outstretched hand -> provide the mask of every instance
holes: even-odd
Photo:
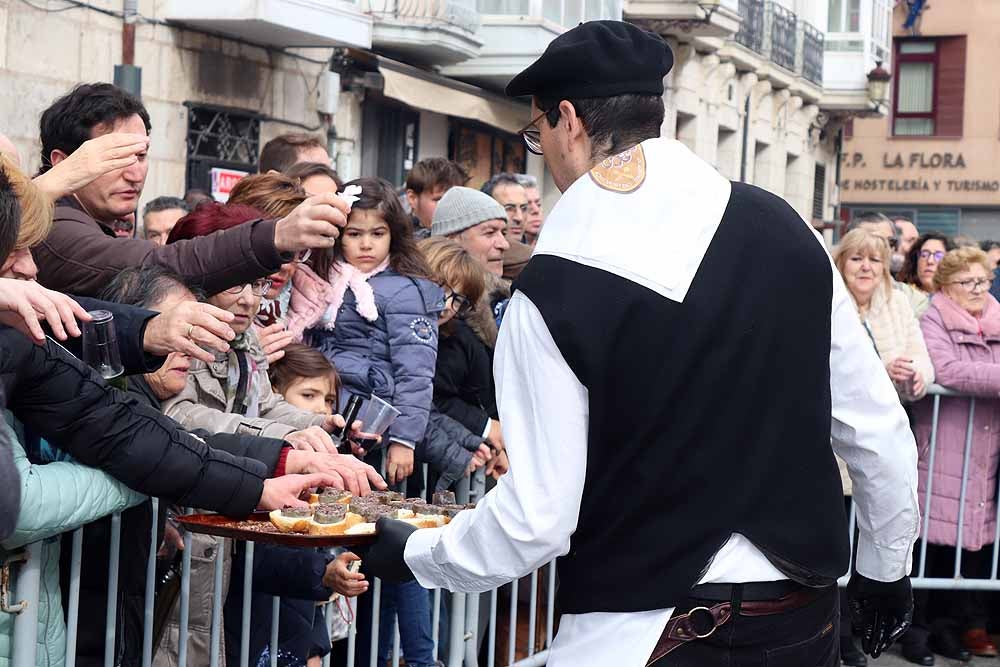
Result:
[[[47,322],[55,337],[65,341],[69,336],[77,337],[82,334],[76,320],[90,321],[91,317],[84,308],[71,298],[61,293],[46,289],[36,282],[12,279],[0,278],[0,323],[13,327],[30,338],[37,344],[42,345],[45,341],[45,333],[40,322]]]

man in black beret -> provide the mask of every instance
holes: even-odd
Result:
[[[877,656],[907,629],[913,606],[908,574],[918,527],[915,444],[904,411],[820,238],[784,200],[751,185],[730,183],[678,141],[661,139],[663,79],[673,62],[664,40],[625,22],[584,23],[554,40],[539,60],[509,83],[508,95],[532,97],[533,122],[521,132],[530,150],[543,156],[563,195],[545,224],[533,257],[515,285],[496,349],[497,396],[511,468],[492,492],[444,528],[419,531],[386,519],[365,561],[370,572],[391,580],[415,577],[423,586],[470,592],[490,590],[559,557],[557,607],[563,614],[547,665],[686,666],[839,665],[837,580],[849,570],[850,544],[834,450],[846,461],[855,485],[860,538],[849,588],[854,619],[868,653]]]

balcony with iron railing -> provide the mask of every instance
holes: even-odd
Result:
[[[372,39],[375,48],[409,62],[434,65],[451,65],[477,56],[484,42],[476,36],[480,26],[480,21],[475,0],[361,0],[362,7],[374,20]]]
[[[771,0],[738,0],[741,23],[739,30],[733,37],[733,41],[752,53],[735,51],[729,54],[751,66],[751,61],[761,58],[776,66],[774,73],[788,80],[799,78],[815,86],[823,86],[823,51],[824,45],[823,32],[781,4]]]

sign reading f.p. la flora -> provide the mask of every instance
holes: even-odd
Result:
[[[941,152],[912,152],[908,153],[896,152],[884,152],[881,156],[881,163],[879,167],[886,169],[963,169],[967,167],[963,153]],[[868,165],[864,154],[860,152],[852,152],[843,154],[842,160],[844,168],[866,168]]]
[[[233,169],[219,168],[213,168],[210,170],[211,180],[211,193],[213,198],[217,201],[223,203],[227,202],[230,194],[235,185],[244,177],[248,175],[248,172]]]

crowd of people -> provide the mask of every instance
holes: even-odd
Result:
[[[988,241],[981,244],[964,237],[953,238],[934,232],[920,233],[912,221],[871,213],[852,220],[832,255],[863,323],[911,419],[918,447],[920,508],[929,507],[928,529],[920,538],[926,542],[925,577],[952,578],[956,546],[962,549],[962,576],[974,578],[990,577],[996,528],[997,478],[1000,444],[995,434],[1000,416],[1000,307],[994,295],[1000,246]],[[994,632],[989,595],[975,591],[921,591],[916,596],[914,625],[900,642],[904,657],[913,664],[934,665],[934,654],[966,661],[973,655],[995,657],[998,651],[989,633]],[[969,398],[942,397],[937,412],[931,399],[925,399],[929,387],[934,384],[977,398],[971,424]],[[842,658],[846,664],[864,664],[865,660],[850,638],[849,627],[842,626]],[[850,480],[843,474],[846,495],[851,495]],[[936,448],[931,458],[932,431],[936,432]],[[920,570],[918,543],[914,574]],[[963,506],[963,476],[968,472]],[[929,487],[931,495],[929,506],[925,504]]]
[[[489,486],[509,470],[490,363],[513,282],[527,263],[545,222],[538,184],[530,175],[499,173],[475,190],[461,165],[441,157],[417,162],[401,187],[369,176],[342,183],[321,140],[301,133],[278,136],[262,148],[258,173],[241,179],[223,204],[201,190],[155,196],[139,210],[148,168],[150,118],[140,100],[109,84],[83,84],[57,100],[41,115],[41,173],[29,178],[14,147],[0,135],[0,385],[8,413],[0,423],[0,551],[11,552],[44,540],[38,664],[65,663],[65,610],[70,569],[70,531],[85,525],[76,664],[103,664],[112,513],[121,512],[122,569],[118,579],[115,665],[138,664],[142,648],[146,569],[153,523],[158,527],[155,664],[174,664],[180,641],[176,565],[184,541],[174,516],[183,507],[239,515],[298,504],[305,489],[332,485],[360,495],[392,487],[411,495],[449,489],[482,468]],[[912,221],[871,213],[852,220],[832,255],[865,328],[911,418],[919,451],[920,505],[931,488],[923,574],[949,578],[956,548],[962,549],[964,577],[989,577],[996,524],[1000,418],[1000,244],[919,232]],[[279,664],[316,666],[333,643],[320,604],[335,594],[360,597],[358,614],[372,613],[368,582],[355,554],[258,545],[251,580],[251,664],[268,657],[273,595],[280,595]],[[933,665],[935,653],[954,659],[998,654],[990,636],[992,599],[981,592],[919,593],[914,626],[902,640],[903,655],[914,664]],[[244,582],[242,544],[221,552],[215,539],[193,534],[189,663],[208,664],[214,564],[224,561],[225,638],[220,659],[237,660]],[[382,586],[380,658],[390,651],[395,614],[407,666],[434,666],[431,596],[415,582]],[[113,313],[126,380],[113,388],[79,361],[81,328],[99,309]],[[400,413],[375,446],[361,444],[365,424],[346,424],[338,412],[353,396],[380,397]],[[978,398],[970,424],[969,398],[943,397],[937,411],[926,395],[933,383]],[[0,665],[11,665],[12,615],[0,612]],[[845,664],[866,664],[843,622],[840,653]],[[371,639],[361,636],[357,664],[368,664]],[[843,475],[847,508],[853,491]]]
[[[185,507],[243,516],[253,510],[300,506],[306,489],[330,486],[360,495],[389,488],[414,496],[453,488],[482,468],[489,487],[509,470],[490,363],[513,280],[524,267],[544,222],[537,181],[525,174],[498,174],[478,191],[461,165],[440,157],[417,162],[402,188],[374,177],[342,183],[321,140],[306,134],[283,134],[263,146],[258,173],[243,178],[222,203],[200,189],[181,193],[145,193],[151,120],[141,101],[111,84],[79,85],[54,102],[40,117],[41,169],[30,178],[15,147],[0,134],[0,348],[6,419],[0,421],[0,552],[13,553],[32,542],[45,541],[37,664],[63,665],[72,530],[85,526],[76,665],[103,664],[112,513],[121,512],[121,570],[118,578],[115,665],[134,665],[141,661],[149,536],[156,524],[155,665],[175,664],[179,650],[178,553],[186,544],[174,516]],[[316,666],[332,650],[322,604],[335,595],[360,596],[360,614],[371,608],[368,580],[354,553],[260,545],[256,548],[252,577],[251,664],[268,659],[273,595],[280,595],[279,664]],[[222,559],[225,639],[219,659],[237,662],[244,578],[243,544],[220,550],[215,539],[192,534],[188,664],[209,664],[214,564]],[[380,654],[387,657],[396,613],[407,665],[434,666],[430,594],[413,582],[382,586]],[[124,375],[103,378],[81,362],[81,330],[101,310],[113,314]],[[338,414],[353,396],[381,398],[400,412],[387,431],[375,440]],[[13,616],[0,612],[0,665],[11,664]],[[370,640],[359,642],[358,664],[368,664]]]

